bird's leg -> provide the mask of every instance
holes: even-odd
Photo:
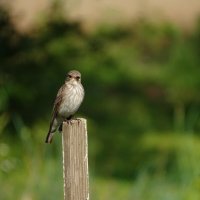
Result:
[[[66,122],[69,126],[70,125],[76,121],[78,121],[78,125],[80,123],[81,119],[80,118],[72,119],[73,115],[71,115],[67,118],[65,118],[63,122]],[[58,128],[59,132],[62,132],[62,125],[63,123],[59,126],[59,130]]]
[[[80,122],[82,120],[80,118],[72,119],[73,115],[71,115],[65,120],[68,124],[72,124],[76,122],[77,120],[79,125]]]
[[[69,121],[72,119],[73,115],[71,115],[66,119]]]
[[[58,129],[59,132],[63,132],[62,131],[63,122],[67,122],[67,124],[70,124],[71,123],[72,115],[68,116],[70,117],[64,119],[62,123],[60,125]]]
[[[64,122],[67,122],[67,124],[71,124],[72,119],[73,115],[71,115],[65,119]]]

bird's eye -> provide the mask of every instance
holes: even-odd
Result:
[[[72,76],[70,75],[67,76],[70,78],[72,78]]]
[[[80,76],[78,76],[77,75],[76,80],[80,80]]]

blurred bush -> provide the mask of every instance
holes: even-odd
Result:
[[[90,33],[83,31],[80,23],[67,21],[57,12],[50,12],[46,20],[30,33],[22,34],[16,30],[6,9],[0,8],[0,120],[1,124],[0,131],[0,176],[6,184],[0,185],[4,199],[12,199],[12,192],[16,194],[19,199],[31,199],[26,196],[31,195],[33,199],[45,199],[48,189],[54,187],[55,196],[48,197],[55,200],[57,194],[62,195],[58,183],[62,186],[62,168],[60,159],[60,140],[55,141],[51,148],[45,146],[44,141],[56,92],[64,80],[67,72],[71,69],[81,70],[83,84],[86,90],[85,100],[79,112],[88,119],[90,166],[91,175],[106,177],[129,181],[136,181],[136,186],[142,190],[132,189],[131,183],[124,183],[130,189],[130,200],[133,196],[137,199],[146,199],[145,194],[149,192],[142,193],[149,188],[151,176],[155,183],[151,186],[152,199],[168,199],[163,196],[158,198],[160,194],[154,193],[160,180],[162,187],[171,190],[171,181],[178,185],[177,192],[173,197],[175,200],[179,196],[182,185],[190,182],[199,185],[199,181],[194,178],[199,172],[196,161],[200,158],[199,140],[200,122],[199,114],[200,102],[200,59],[199,55],[200,41],[200,23],[198,22],[195,30],[185,32],[170,24],[155,25],[142,20],[127,27],[111,27],[103,26]],[[188,196],[195,195],[199,196],[195,189],[188,190]],[[9,183],[14,180],[18,186],[13,189]],[[104,181],[100,179],[97,183],[104,185]],[[91,190],[99,193],[97,186]],[[141,180],[148,185],[140,185]],[[112,199],[105,194],[105,199]],[[37,186],[40,181],[40,190]]]

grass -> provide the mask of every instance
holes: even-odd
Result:
[[[153,200],[157,199],[162,200],[196,200],[200,198],[200,138],[190,133],[147,133],[140,139],[140,147],[149,154],[146,158],[144,153],[143,160],[147,159],[148,163],[139,169],[136,178],[128,180],[117,179],[110,177],[100,177],[91,172],[95,170],[90,166],[90,196],[91,200],[131,200],[135,199],[140,200]],[[59,199],[63,199],[62,159],[61,148],[61,137],[58,136],[52,145],[47,146],[42,143],[30,143],[31,134],[26,128],[22,134],[22,144],[14,144],[5,141],[0,143],[0,189],[1,199],[10,200],[14,199],[25,200],[40,200],[47,199],[52,200]],[[42,134],[38,134],[40,138],[39,141],[42,141]],[[123,163],[127,165],[132,163]],[[173,165],[169,163],[173,161]]]

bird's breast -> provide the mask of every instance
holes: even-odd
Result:
[[[83,88],[81,84],[77,85],[68,85],[63,92],[63,98],[62,102],[60,106],[59,113],[61,116],[66,118],[67,117],[74,114],[78,109],[83,100],[84,96],[84,92]]]

